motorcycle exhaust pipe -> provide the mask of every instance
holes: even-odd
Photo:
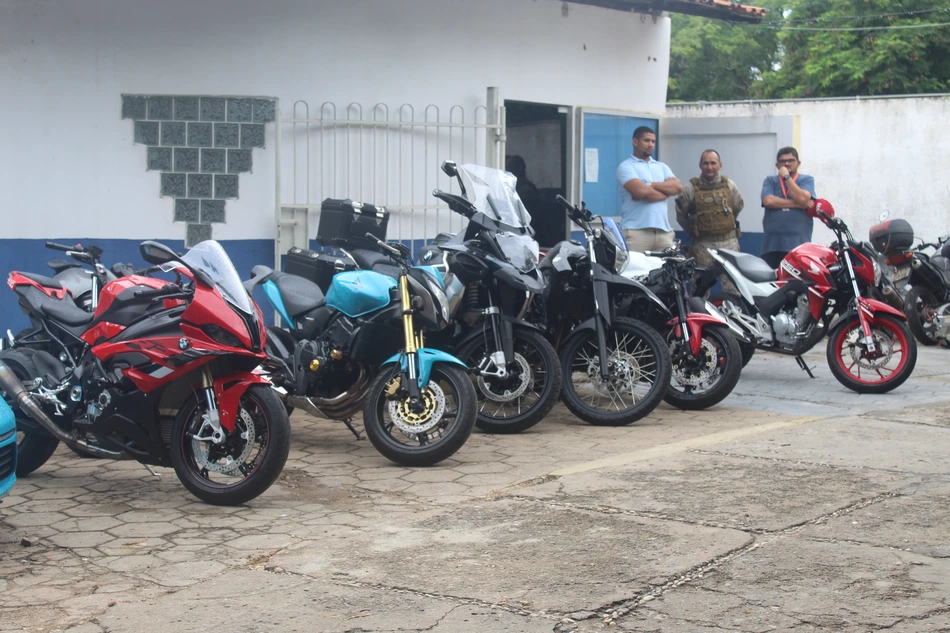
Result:
[[[119,452],[107,450],[100,447],[91,445],[58,427],[43,411],[32,396],[24,389],[20,380],[12,370],[0,360],[0,387],[12,397],[19,408],[39,424],[54,437],[68,445],[93,455],[115,459],[123,458],[124,454]]]

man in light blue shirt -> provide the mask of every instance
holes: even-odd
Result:
[[[672,246],[674,233],[669,223],[666,199],[679,195],[684,190],[681,183],[666,164],[655,160],[651,157],[656,145],[656,133],[648,126],[640,126],[633,133],[633,154],[619,165],[616,173],[621,192],[621,225],[629,249],[634,251],[663,250]]]

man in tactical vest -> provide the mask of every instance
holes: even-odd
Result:
[[[695,258],[698,266],[711,266],[714,262],[708,253],[709,249],[725,248],[739,251],[738,238],[740,234],[737,217],[745,204],[735,183],[719,173],[722,166],[720,156],[715,149],[707,149],[701,154],[700,163],[701,176],[692,178],[683,186],[683,192],[676,198],[677,220],[691,238],[692,245],[690,251],[691,256]],[[727,279],[721,278],[725,292],[736,292],[735,288]]]

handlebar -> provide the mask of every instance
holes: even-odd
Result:
[[[175,284],[170,283],[156,289],[136,291],[133,296],[137,298],[152,298],[150,299],[169,298],[174,296],[181,297],[191,296],[192,293]]]
[[[562,196],[558,194],[556,197],[556,201],[565,209],[572,220],[580,225],[580,221],[589,222],[593,219],[593,214],[587,209],[582,207],[578,207],[570,202]]]
[[[463,197],[447,193],[435,188],[432,193],[433,196],[446,202],[452,210],[457,212],[470,220],[477,210],[472,203]]]
[[[55,250],[59,250],[65,252],[76,250],[78,250],[77,247],[68,246],[59,244],[52,242],[46,242],[45,245],[48,248]]]

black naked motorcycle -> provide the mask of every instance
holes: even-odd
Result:
[[[461,196],[437,190],[432,194],[447,203],[450,209],[468,219],[467,228],[455,235],[442,235],[420,252],[418,261],[444,277],[448,294],[461,300],[450,302],[446,317],[448,325],[440,331],[429,334],[429,340],[438,347],[452,352],[472,369],[478,400],[477,428],[490,433],[518,433],[538,424],[556,403],[561,385],[561,373],[556,352],[539,327],[523,320],[532,297],[542,292],[543,282],[537,269],[538,245],[533,239],[530,218],[515,190],[515,177],[504,171],[471,164],[459,166],[449,160],[442,164],[442,171],[459,182]],[[321,243],[340,249],[360,269],[393,275],[392,263],[368,242],[329,240]]]
[[[703,299],[689,297],[689,286],[697,270],[694,259],[686,257],[680,248],[674,247],[660,252],[645,252],[646,258],[656,258],[662,261],[661,267],[646,271],[636,271],[629,265],[623,270],[624,277],[641,272],[640,280],[670,308],[674,316],[661,330],[669,344],[673,367],[670,387],[664,399],[668,403],[683,410],[702,410],[719,403],[732,392],[740,377],[743,361],[739,343],[726,322],[705,313]]]
[[[639,282],[622,277],[619,273],[627,259],[626,244],[613,219],[594,216],[586,208],[574,206],[559,195],[557,200],[564,207],[572,221],[585,231],[587,247],[570,241],[559,242],[546,253],[539,267],[547,283],[544,292],[533,304],[532,317],[542,324],[559,352],[563,377],[562,395],[565,404],[576,416],[593,425],[618,426],[635,422],[653,411],[667,392],[671,378],[671,361],[668,347],[657,331],[642,320],[628,316],[636,302],[642,313],[666,323],[672,318],[666,306]]]

